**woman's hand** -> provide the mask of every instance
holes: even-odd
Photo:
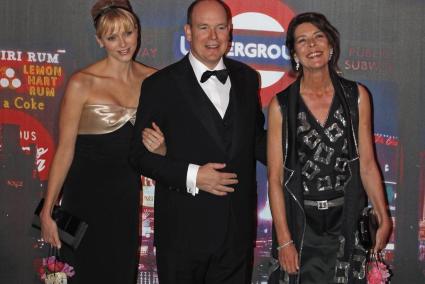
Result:
[[[154,121],[152,124],[152,128],[145,128],[142,133],[142,141],[144,145],[150,152],[164,156],[165,156],[166,152],[166,148],[165,139],[163,134],[160,129],[156,124]]]
[[[384,249],[388,241],[391,231],[392,227],[392,223],[389,217],[385,214],[385,216],[381,219],[383,220],[379,220],[379,226],[377,231],[376,236],[375,246],[373,250],[374,253],[378,253],[383,249]]]
[[[51,217],[50,215],[45,214],[41,213],[40,215],[41,227],[41,234],[43,241],[48,243],[55,247],[59,248],[61,247],[61,243],[59,237],[58,231],[56,223]]]
[[[370,95],[366,88],[360,85],[358,86],[359,94],[359,122],[358,139],[360,167],[360,172],[361,180],[366,191],[368,198],[371,202],[378,219],[379,226],[377,231],[375,245],[373,249],[374,253],[378,252],[384,248],[388,240],[389,235],[391,231],[392,223],[388,215],[385,193],[382,181],[382,177],[378,169],[378,166],[376,162],[373,144],[372,113],[371,100]]]
[[[299,270],[298,255],[298,253],[296,249],[294,244],[293,243],[280,249],[278,253],[279,255],[279,262],[282,268],[289,274],[297,274]]]

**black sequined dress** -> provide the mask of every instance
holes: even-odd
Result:
[[[344,196],[344,188],[349,179],[347,139],[348,132],[347,125],[347,119],[345,115],[339,98],[335,95],[331,104],[327,118],[323,125],[318,122],[308,108],[304,101],[300,99],[297,121],[297,139],[298,159],[301,169],[301,179],[304,192],[304,200],[311,200],[316,201],[337,199]],[[341,245],[341,229],[343,208],[342,203],[340,206],[330,207],[325,210],[321,210],[314,206],[304,206],[306,217],[306,227],[304,243],[302,254],[300,276],[300,283],[304,284],[311,283],[335,283],[335,268],[337,255]]]

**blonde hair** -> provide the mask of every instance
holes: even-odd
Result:
[[[120,7],[112,7],[107,11],[102,14],[99,14],[98,18],[95,20],[96,36],[100,37],[106,34],[112,33],[122,28],[126,31],[130,31],[134,29],[138,29],[138,21],[135,15],[130,11]]]

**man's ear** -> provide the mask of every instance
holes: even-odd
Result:
[[[189,24],[185,24],[184,29],[185,37],[188,42],[191,42],[192,40],[192,35],[191,26]]]

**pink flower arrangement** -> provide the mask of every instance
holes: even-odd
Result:
[[[51,257],[43,258],[42,260],[42,264],[38,271],[41,280],[45,280],[48,274],[56,273],[57,272],[61,272],[65,273],[67,277],[71,277],[75,275],[75,272],[73,267],[66,263],[59,260],[54,256],[49,256]]]
[[[373,260],[368,262],[367,269],[367,283],[370,284],[387,284],[390,276],[390,273],[387,266],[384,262],[377,260]]]

